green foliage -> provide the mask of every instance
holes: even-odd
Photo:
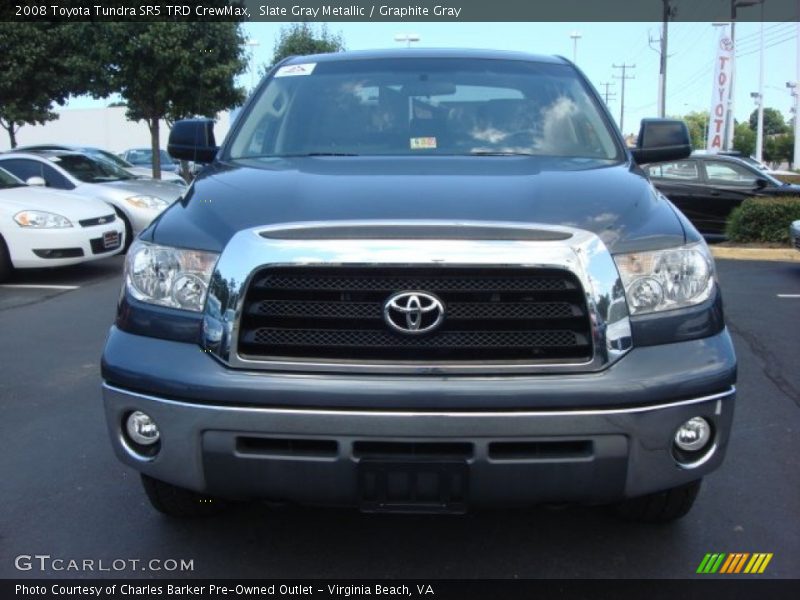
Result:
[[[102,85],[99,74],[103,71],[83,45],[86,41],[81,34],[88,24],[74,23],[18,22],[0,22],[0,106],[0,124],[8,133],[12,147],[16,146],[16,131],[25,124],[40,124],[58,117],[52,110],[53,103],[63,104],[70,95],[101,91]]]
[[[286,57],[296,55],[300,56],[313,54],[339,52],[346,49],[341,34],[331,34],[324,23],[318,30],[307,22],[303,23],[293,23],[281,28],[278,40],[275,45],[272,61],[269,66],[262,67],[262,73]]]
[[[130,120],[145,120],[151,130],[151,143],[155,157],[153,171],[155,177],[161,176],[157,150],[160,146],[159,120],[164,119],[171,121],[196,115],[213,117],[220,111],[241,103],[244,98],[244,90],[235,86],[235,77],[246,70],[244,40],[239,24],[231,22],[173,22],[125,22],[93,24],[104,30],[99,51],[110,66],[110,81],[112,89],[123,97],[127,105],[127,115]]]
[[[756,135],[752,129],[751,130],[748,123],[738,123],[734,129],[733,148],[745,156],[750,156],[755,153],[756,139]]]
[[[702,112],[693,111],[679,118],[685,121],[689,130],[691,140],[693,149],[705,149],[707,144],[706,136],[709,115],[708,111]]]
[[[764,132],[764,136],[774,135],[786,133],[788,129],[783,116],[781,112],[773,108],[765,107],[763,112]],[[749,127],[754,133],[757,129],[757,118],[758,112],[756,108],[751,114],[749,120]]]
[[[748,198],[730,214],[726,228],[726,234],[731,241],[742,243],[750,242],[789,243],[789,238],[788,230],[791,223],[796,220],[800,220],[800,197],[766,198]]]

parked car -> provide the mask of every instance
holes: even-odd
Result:
[[[0,166],[29,184],[45,186],[49,188],[72,191],[81,196],[90,196],[104,201],[112,206],[125,225],[127,244],[170,204],[182,194],[183,188],[165,182],[135,177],[123,169],[104,161],[100,161],[80,153],[58,150],[25,153],[11,152],[0,155]]]
[[[800,195],[800,186],[782,182],[771,175],[736,157],[721,155],[695,154],[686,159],[652,163],[645,167],[654,185],[672,201],[687,217],[702,234],[712,236],[724,236],[726,222],[731,212],[747,198],[755,196],[781,196]]]
[[[134,165],[109,151],[100,148],[88,146],[60,144],[41,144],[14,148],[16,152],[23,152],[47,150],[64,150],[82,153],[99,160],[105,160],[125,170],[134,176],[152,179],[152,168]],[[167,170],[162,170],[161,176],[161,180],[179,185],[185,188],[186,182],[178,173]]]
[[[120,153],[120,158],[136,166],[152,169],[153,159],[153,153],[151,148],[133,148]],[[168,153],[162,149],[159,152],[161,170],[176,173],[179,168],[179,163],[173,161]]]
[[[800,250],[800,220],[792,222],[790,229],[790,237],[792,245],[798,250]]]
[[[5,280],[13,269],[37,268],[70,265],[102,258],[116,253],[123,245],[125,232],[124,225],[106,203],[91,197],[80,197],[75,194],[44,189],[28,185],[0,167],[0,281]]]
[[[727,447],[734,409],[736,362],[709,249],[700,234],[651,183],[636,163],[684,159],[692,149],[683,121],[644,120],[635,150],[629,150],[601,98],[583,74],[566,59],[481,50],[401,50],[293,56],[272,69],[219,149],[209,120],[180,121],[172,127],[168,148],[173,157],[207,162],[182,201],[171,206],[130,248],[115,324],[109,333],[102,360],[104,405],[112,444],[119,459],[141,472],[145,490],[154,508],[175,517],[215,511],[228,497],[349,506],[372,512],[459,512],[486,506],[530,506],[541,502],[610,503],[625,517],[652,521],[677,519],[690,509],[704,477],[720,466]]]

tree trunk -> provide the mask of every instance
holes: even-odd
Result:
[[[148,124],[151,134],[151,147],[153,159],[152,162],[152,171],[154,179],[161,179],[160,152],[160,144],[159,119],[157,118],[148,119]]]
[[[13,121],[7,124],[0,120],[0,125],[7,131],[9,136],[10,148],[13,149],[17,147],[17,143],[15,134],[17,129]]]

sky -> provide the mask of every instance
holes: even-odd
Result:
[[[649,38],[657,40],[661,34],[661,23],[394,23],[329,23],[329,32],[341,34],[348,50],[402,47],[406,44],[394,41],[396,34],[413,33],[421,37],[414,47],[464,47],[522,51],[573,58],[572,32],[578,32],[576,63],[602,93],[606,89],[603,83],[611,82],[609,108],[619,124],[621,89],[620,70],[611,68],[613,64],[636,64],[627,73],[635,77],[625,82],[624,134],[637,133],[641,118],[657,116],[657,101],[659,58],[657,41],[649,45]],[[691,22],[671,22],[669,26],[666,111],[668,116],[680,116],[692,111],[708,111],[711,103],[715,54],[719,31],[711,23]],[[764,105],[778,109],[788,121],[794,101],[786,87],[786,82],[799,80],[797,60],[798,50],[798,24],[793,22],[775,23],[763,23],[764,47]],[[759,91],[759,45],[761,22],[739,22],[736,26],[737,57],[734,112],[737,120],[746,120],[756,106],[749,93]],[[249,40],[250,68],[239,80],[239,84],[249,88],[257,81],[260,67],[270,61],[282,23],[244,23],[244,33]],[[105,104],[88,98],[77,98],[70,101],[68,108],[84,108]]]

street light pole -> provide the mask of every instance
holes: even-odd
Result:
[[[756,135],[756,140],[755,157],[760,163],[762,160],[763,134],[763,97],[761,93],[757,92],[753,92],[749,95],[754,99],[757,107],[758,121]]]
[[[417,42],[421,40],[419,34],[411,33],[404,33],[400,34],[396,34],[393,39],[397,42],[406,42],[407,44],[406,48],[410,48],[412,42]]]
[[[573,41],[573,63],[577,63],[577,43],[579,39],[581,39],[582,35],[579,31],[574,31],[570,33],[570,37]]]
[[[800,91],[798,88],[799,81],[787,82],[786,87],[790,89],[793,99],[794,139],[794,148],[792,164],[792,169],[798,169],[800,166],[800,137],[798,134],[800,132],[798,114],[798,108],[800,108]],[[798,41],[798,46],[800,49],[800,38]],[[797,25],[800,29],[800,24]]]
[[[250,64],[251,78],[251,94],[255,87],[255,78],[256,72],[255,65]],[[258,40],[251,38],[246,41],[245,44],[247,46],[253,48],[260,46],[260,42]]]

